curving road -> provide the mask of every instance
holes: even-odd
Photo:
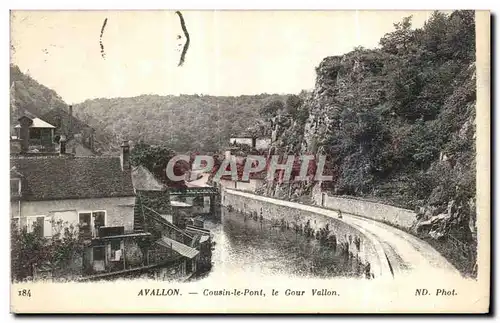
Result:
[[[440,273],[447,275],[453,274],[460,275],[459,271],[452,265],[438,252],[426,242],[408,233],[386,224],[370,219],[349,214],[342,212],[342,219],[338,218],[338,213],[334,210],[261,196],[231,189],[224,189],[229,193],[266,202],[320,214],[329,217],[334,218],[356,228],[368,238],[374,244],[380,263],[372,269],[377,277],[384,276],[396,276],[403,275],[415,272],[421,272],[425,275],[436,275]]]

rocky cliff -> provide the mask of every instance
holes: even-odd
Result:
[[[355,196],[383,202],[417,211],[420,219],[414,225],[414,233],[435,242],[435,246],[444,253],[460,251],[454,262],[464,273],[475,273],[476,221],[475,204],[475,43],[474,12],[456,11],[449,15],[435,13],[421,29],[411,29],[411,17],[395,25],[395,30],[382,38],[378,49],[358,48],[344,55],[325,58],[316,69],[317,77],[315,88],[298,109],[302,118],[297,118],[297,114],[280,117],[286,121],[278,130],[274,149],[281,152],[306,152],[328,155],[328,168],[334,175],[334,181],[321,184],[331,194]],[[303,184],[276,190],[289,197],[310,193],[310,187]]]

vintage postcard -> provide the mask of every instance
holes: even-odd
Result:
[[[219,11],[215,10],[95,11],[37,11],[15,10],[11,11],[10,80],[10,188],[11,312],[16,313],[488,313],[490,306],[490,15],[488,11]]]

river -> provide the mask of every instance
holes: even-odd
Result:
[[[306,237],[292,229],[284,229],[277,227],[272,227],[272,222],[265,220],[261,222],[240,213],[223,208],[220,221],[206,220],[205,228],[210,229],[214,237],[215,247],[212,258],[213,266],[208,276],[230,274],[254,273],[262,276],[279,275],[301,278],[310,277],[319,278],[342,277],[361,277],[364,267],[356,257],[350,256],[338,248],[334,249],[330,246],[325,246],[318,240]]]

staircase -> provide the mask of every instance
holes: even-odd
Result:
[[[144,223],[143,219],[140,219],[140,217],[134,217],[134,227],[133,225],[134,232],[145,232],[144,227]]]
[[[136,203],[136,204],[134,207],[134,221],[133,226],[134,232],[145,232],[145,229],[144,224],[145,220],[142,212],[141,211],[141,206]]]

